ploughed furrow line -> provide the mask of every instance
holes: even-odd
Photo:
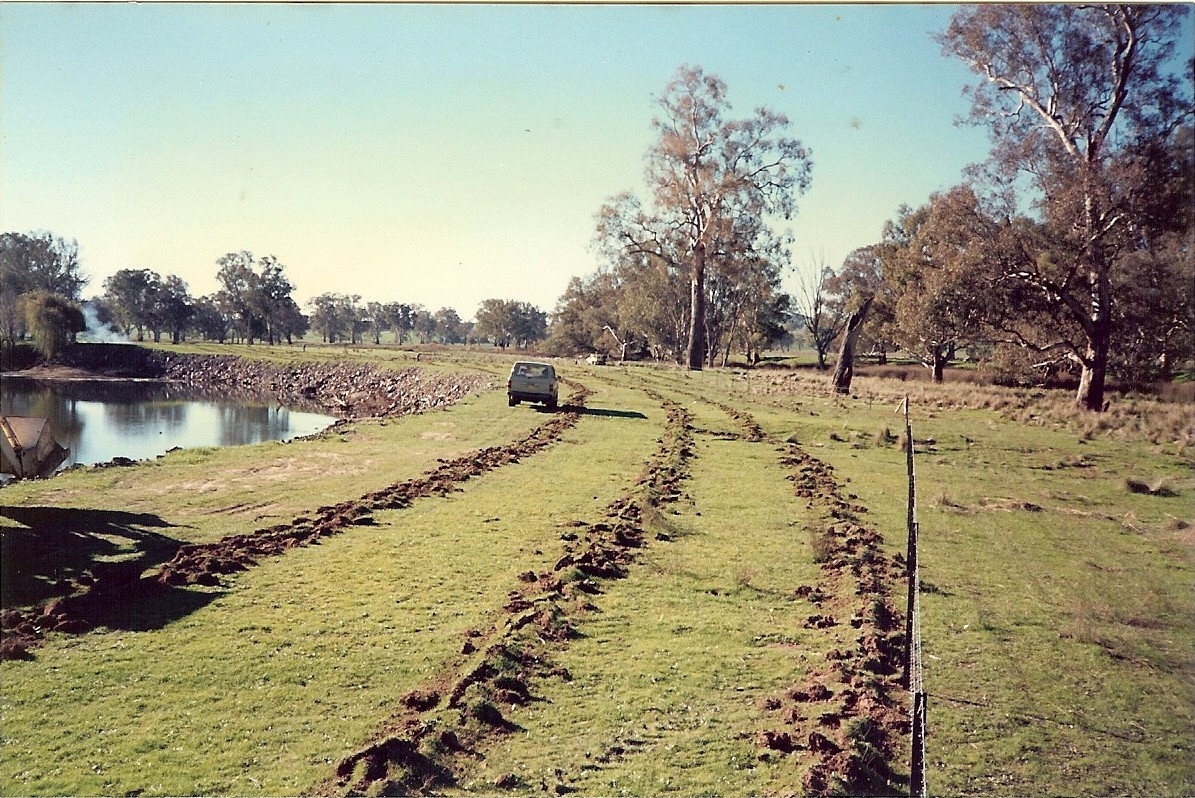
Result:
[[[575,623],[597,609],[593,599],[602,592],[602,582],[623,577],[649,538],[668,540],[659,507],[679,500],[694,450],[691,416],[684,408],[653,392],[646,392],[666,410],[667,423],[655,454],[627,493],[612,502],[598,522],[573,521],[562,525],[562,555],[550,571],[523,573],[494,624],[483,630],[469,630],[465,635],[460,653],[445,665],[438,676],[404,696],[403,706],[367,744],[339,761],[334,775],[317,789],[322,794],[424,794],[454,786],[469,767],[483,758],[482,749],[493,736],[517,732],[519,727],[505,716],[500,708],[531,703],[536,683],[555,678],[572,679],[567,670],[554,665],[551,656],[575,636]],[[524,790],[530,787],[513,774],[495,774],[494,788],[504,790]]]
[[[831,666],[809,674],[804,683],[763,701],[764,709],[780,713],[785,729],[760,733],[758,743],[784,755],[802,750],[814,759],[804,779],[810,794],[884,794],[893,792],[903,779],[889,767],[909,729],[899,676],[904,648],[903,620],[890,601],[891,583],[904,575],[904,560],[891,561],[881,552],[882,535],[860,524],[858,516],[867,511],[851,493],[844,498],[831,466],[811,456],[794,444],[780,443],[764,431],[749,412],[701,396],[701,400],[719,408],[739,424],[743,441],[773,443],[781,454],[781,464],[791,470],[797,496],[808,500],[813,548],[823,576],[817,585],[797,587],[797,595],[810,601],[820,610],[807,618],[806,627],[844,634],[844,645],[827,653]]]
[[[792,469],[796,496],[806,498],[813,515],[810,525],[815,559],[820,563],[821,578],[817,584],[797,587],[797,595],[811,601],[819,611],[807,619],[806,626],[842,635],[843,645],[826,653],[826,666],[810,671],[803,683],[764,700],[764,708],[779,715],[782,729],[760,733],[759,744],[782,753],[804,751],[815,760],[803,779],[810,794],[890,794],[908,779],[892,770],[889,763],[897,760],[909,730],[900,675],[904,644],[903,619],[890,600],[892,582],[904,575],[903,557],[887,558],[882,552],[882,535],[858,522],[866,508],[852,502],[854,495],[843,496],[830,466],[791,444],[780,445],[783,465]]]
[[[28,611],[4,610],[0,615],[3,639],[0,643],[0,659],[31,659],[30,649],[40,645],[46,632],[86,633],[94,627],[92,619],[106,616],[106,609],[116,605],[151,602],[155,596],[176,587],[192,585],[217,586],[222,575],[245,570],[265,558],[281,555],[294,548],[312,545],[324,537],[342,533],[353,526],[371,524],[373,511],[405,508],[419,498],[447,495],[456,491],[463,482],[535,454],[560,440],[564,432],[576,425],[590,391],[577,383],[569,383],[574,391],[560,410],[519,440],[503,446],[489,447],[446,461],[421,477],[395,484],[353,500],[318,508],[313,517],[301,516],[291,521],[208,543],[181,545],[171,559],[146,576],[142,561],[99,563],[93,568],[93,582],[78,594],[53,599]]]
[[[729,437],[737,437],[748,442],[765,442],[769,437],[751,414],[729,404],[712,399],[696,391],[666,383],[653,375],[652,381],[661,386],[667,384],[667,389],[671,394],[686,396],[717,408],[731,418],[739,427],[741,431],[736,435],[732,432]],[[725,433],[706,431],[710,434],[719,437],[728,437]],[[639,384],[642,389],[643,383],[648,381],[644,380]]]

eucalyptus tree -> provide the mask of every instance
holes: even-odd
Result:
[[[554,355],[575,355],[604,349],[600,343],[606,335],[605,329],[613,315],[607,311],[607,296],[616,303],[618,294],[613,276],[609,270],[601,270],[587,277],[573,276],[559,299],[551,316],[548,338],[545,347],[548,353]],[[611,286],[610,290],[602,291],[606,285]]]
[[[149,269],[121,269],[104,280],[104,299],[116,323],[128,336],[135,327],[137,331],[137,340],[144,340],[146,331],[161,330],[160,294],[162,289],[162,280],[159,274]]]
[[[1022,246],[1024,257],[1007,259],[996,279],[1016,282],[1037,295],[1044,306],[1078,330],[1079,336],[1060,335],[1030,319],[1016,329],[1021,345],[1042,353],[1060,353],[1078,364],[1081,375],[1076,404],[1091,410],[1102,410],[1118,299],[1115,275],[1125,255],[1141,247],[1144,208],[1152,190],[1144,169],[1131,168],[1135,153],[1170,142],[1192,115],[1190,64],[1174,65],[1175,48],[1189,21],[1189,5],[978,4],[959,7],[940,39],[944,52],[963,60],[982,80],[972,90],[971,122],[988,127],[993,143],[992,160],[980,180],[1004,205],[1003,215],[1013,220],[1027,193],[1035,206],[1036,246]]]
[[[457,311],[449,307],[441,307],[434,315],[437,333],[442,343],[449,344],[458,343],[464,339],[464,325]]]
[[[334,343],[342,332],[342,323],[336,312],[337,294],[327,292],[309,299],[307,306],[310,312],[310,318],[313,328],[320,333],[322,341],[328,343]]]
[[[514,342],[517,320],[515,316],[515,302],[491,298],[482,301],[475,315],[477,334],[490,339],[500,349],[505,349]]]
[[[477,334],[491,339],[495,345],[503,349],[513,345],[517,348],[526,348],[535,342],[547,338],[547,314],[530,303],[511,300],[487,299],[482,302],[476,313],[476,330]]]
[[[425,308],[420,308],[416,313],[414,321],[414,330],[418,335],[420,344],[426,344],[433,341],[437,330],[437,323],[435,317],[432,312]]]
[[[857,248],[847,255],[841,266],[828,282],[827,291],[840,298],[849,314],[855,314],[871,299],[865,318],[865,325],[857,330],[858,350],[864,350],[876,357],[879,364],[886,365],[888,353],[895,348],[891,330],[893,319],[892,309],[893,301],[884,283],[883,262],[884,244],[877,243]]]
[[[291,297],[287,297],[278,309],[275,318],[275,331],[279,341],[284,337],[288,344],[293,343],[294,339],[305,336],[310,326],[309,318],[303,314],[296,301]]]
[[[385,317],[384,307],[382,303],[370,301],[366,303],[365,308],[366,323],[368,331],[371,333],[375,345],[381,345],[381,333],[389,328],[388,327]]]
[[[902,208],[896,219],[886,225],[881,257],[886,292],[893,307],[890,329],[899,345],[931,370],[934,383],[943,382],[944,369],[956,350],[984,337],[987,321],[1001,314],[1007,306],[995,288],[976,292],[976,278],[992,259],[989,251],[974,246],[975,241],[996,238],[998,223],[985,215],[976,195],[967,187],[958,187],[946,193],[933,195],[928,203],[916,209]]]
[[[647,208],[630,192],[609,199],[598,212],[597,239],[609,256],[619,251],[650,255],[687,276],[690,285],[686,359],[689,369],[701,369],[707,357],[707,271],[714,258],[729,259],[771,248],[771,230],[761,221],[770,217],[790,218],[795,209],[795,197],[809,187],[811,162],[807,149],[797,140],[783,134],[790,125],[786,117],[763,107],[745,119],[730,119],[726,83],[698,67],[683,66],[656,100],[659,112],[652,123],[658,137],[645,156],[645,178],[652,202]]]
[[[687,281],[683,272],[671,266],[665,259],[643,252],[632,253],[623,252],[617,268],[617,273],[621,282],[619,305],[620,322],[624,330],[638,332],[651,356],[656,359],[682,362],[686,349],[688,332],[691,328],[690,315],[691,307]],[[630,337],[624,332],[621,337],[625,341]]]
[[[407,334],[413,330],[415,317],[419,306],[414,306],[402,303],[393,302],[384,304],[382,308],[383,317],[394,335],[396,345],[405,343]]]
[[[516,345],[522,348],[527,348],[536,342],[546,339],[548,315],[538,307],[528,302],[516,302],[514,306],[514,333]]]
[[[187,283],[176,275],[166,275],[161,281],[157,298],[158,319],[161,325],[159,330],[155,330],[155,341],[160,341],[160,330],[170,331],[172,343],[179,343],[184,339],[194,313],[194,299],[190,296]]]
[[[284,267],[275,256],[269,255],[257,260],[252,252],[243,251],[227,254],[218,260],[217,279],[221,286],[217,296],[222,308],[236,319],[236,327],[251,345],[256,337],[272,344],[279,342],[283,336],[279,332],[279,322],[281,318],[293,319],[297,309],[292,296],[295,287],[286,276]]]
[[[739,348],[749,362],[757,362],[762,349],[778,336],[776,313],[786,311],[790,298],[781,291],[782,260],[780,243],[776,242],[774,251],[767,253],[753,249],[724,253],[711,259],[707,276],[706,361],[712,363],[717,359],[725,367],[732,349]]]
[[[222,311],[234,320],[234,331],[239,332],[248,344],[252,344],[260,326],[256,312],[254,295],[258,288],[259,281],[258,276],[254,270],[255,260],[252,252],[243,251],[232,253],[228,253],[217,260],[219,267],[216,277],[221,286],[216,297]]]
[[[311,311],[310,325],[319,331],[324,342],[333,343],[344,340],[346,335],[351,343],[357,343],[360,335],[366,327],[366,312],[360,305],[361,295],[348,295],[331,292],[326,292],[309,300],[308,305]]]
[[[159,343],[163,331],[169,331],[173,342],[178,344],[185,336],[195,311],[194,299],[190,296],[187,283],[175,275],[162,276],[153,270],[144,269],[121,269],[104,280],[104,301],[117,325],[128,335],[134,327],[137,331],[137,340],[144,340],[147,330],[155,341]]]
[[[206,340],[224,343],[228,338],[232,330],[232,319],[222,311],[215,295],[207,295],[194,300],[192,307],[192,314],[190,322],[190,329]]]
[[[295,303],[292,297],[294,286],[286,276],[284,266],[271,254],[260,259],[256,282],[256,289],[252,297],[253,307],[261,321],[267,342],[272,345],[281,342],[280,323],[283,318],[293,316]]]

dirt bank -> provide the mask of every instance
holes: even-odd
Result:
[[[343,418],[390,417],[450,406],[471,393],[492,387],[492,377],[474,372],[434,373],[415,367],[397,370],[344,362],[279,364],[230,355],[203,355],[156,351],[128,345],[89,344],[73,347],[62,362],[40,364],[7,374],[23,378],[52,381],[83,380],[121,381],[152,380],[217,390],[222,394],[242,398],[262,399],[293,407],[323,412]]]
[[[314,404],[332,414],[345,418],[384,417],[410,414],[452,405],[471,393],[491,387],[493,378],[473,372],[434,373],[415,367],[397,371],[353,363],[303,363],[283,366],[231,356],[182,355],[170,353],[164,355],[162,376],[169,381],[202,387],[222,387],[241,392],[266,392],[283,404]]]

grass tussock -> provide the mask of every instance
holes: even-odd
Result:
[[[933,506],[940,510],[962,513],[967,512],[971,509],[961,502],[956,500],[949,496],[946,492],[942,491],[937,494],[933,500]]]
[[[873,444],[879,448],[889,448],[895,445],[901,441],[901,437],[892,433],[889,427],[885,426],[881,430],[877,432],[873,439]]]
[[[808,529],[812,554],[812,561],[817,564],[825,563],[831,560],[837,549],[832,528],[828,528],[821,525],[810,525]]]

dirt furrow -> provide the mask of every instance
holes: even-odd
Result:
[[[148,575],[141,560],[95,564],[89,584],[77,595],[56,598],[28,611],[4,610],[0,615],[3,639],[0,643],[0,659],[29,659],[47,632],[88,633],[113,604],[147,601],[175,587],[191,585],[214,586],[220,584],[220,576],[248,569],[266,557],[279,556],[294,548],[306,546],[355,526],[371,524],[374,511],[405,508],[418,498],[449,495],[467,480],[533,455],[558,441],[565,431],[576,425],[589,390],[572,382],[573,393],[559,411],[520,440],[504,446],[488,447],[447,461],[419,478],[397,483],[354,500],[318,508],[312,517],[300,516],[290,521],[206,544],[182,545],[170,559]]]
[[[550,571],[525,572],[510,593],[497,621],[486,629],[466,632],[459,655],[444,666],[439,676],[405,696],[402,707],[367,745],[341,759],[333,776],[318,789],[325,794],[359,794],[366,791],[384,794],[422,794],[454,785],[467,765],[480,758],[487,740],[518,729],[499,708],[527,704],[534,699],[533,690],[547,679],[571,679],[570,673],[554,664],[551,657],[574,636],[574,623],[596,609],[593,598],[602,592],[603,582],[625,576],[638,551],[653,539],[669,539],[658,508],[679,499],[694,449],[691,416],[680,406],[648,391],[666,409],[668,420],[657,450],[631,490],[610,504],[599,522],[574,521],[561,526],[562,555]],[[514,774],[499,774],[492,785],[497,789],[516,790],[529,788]],[[566,789],[562,770],[556,792]]]
[[[802,751],[814,759],[804,779],[810,795],[894,793],[904,778],[890,767],[909,730],[900,675],[904,646],[903,620],[891,602],[892,583],[903,576],[903,561],[882,554],[882,535],[860,523],[859,516],[866,511],[851,494],[844,496],[830,466],[791,444],[781,446],[781,463],[792,470],[796,496],[807,499],[813,517],[810,524],[815,560],[820,564],[821,578],[816,585],[800,586],[795,593],[813,603],[817,611],[809,616],[805,626],[840,633],[847,644],[826,653],[827,666],[810,671],[804,682],[764,701],[763,707],[781,717],[782,729],[761,733],[758,743],[781,754]]]
[[[888,765],[898,757],[897,745],[909,733],[908,720],[902,705],[905,693],[899,679],[904,648],[903,622],[890,599],[892,583],[905,575],[903,559],[890,560],[882,552],[882,535],[860,523],[859,516],[867,512],[852,493],[844,496],[831,467],[790,443],[782,443],[766,434],[751,414],[729,405],[698,397],[728,414],[741,427],[739,437],[748,442],[769,442],[778,448],[781,464],[790,470],[796,496],[808,500],[813,548],[822,576],[817,584],[797,587],[796,595],[811,602],[818,609],[806,619],[806,628],[843,631],[849,626],[851,644],[827,652],[828,667],[810,673],[804,683],[763,701],[764,709],[780,714],[784,728],[759,734],[759,745],[782,754],[804,752],[814,760],[804,779],[809,794],[891,794],[903,778]]]

